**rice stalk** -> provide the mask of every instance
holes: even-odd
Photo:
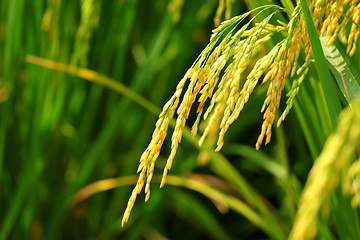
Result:
[[[90,42],[92,35],[94,31],[97,27],[99,23],[100,6],[100,2],[96,0],[81,0],[81,21],[76,33],[75,40],[74,52],[71,58],[71,64],[76,65],[87,66],[87,55],[90,48]]]

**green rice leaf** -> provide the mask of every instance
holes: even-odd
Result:
[[[359,85],[347,64],[339,51],[335,45],[330,45],[332,46],[327,47],[325,43],[327,38],[323,35],[320,39],[325,56],[329,67],[335,78],[337,83],[349,105],[352,100],[356,97],[360,90],[360,86]]]
[[[316,30],[314,24],[311,13],[310,12],[306,0],[301,0],[301,4],[305,22],[314,56],[316,66],[324,93],[327,107],[329,111],[332,127],[333,129],[337,125],[336,120],[337,122],[337,114],[341,111],[341,107],[339,99],[337,95],[336,90],[332,81],[331,75],[327,65],[324,53],[322,49],[320,41]]]

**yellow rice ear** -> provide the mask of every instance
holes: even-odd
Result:
[[[275,120],[275,115],[279,108],[281,98],[286,81],[297,73],[291,89],[287,94],[287,105],[277,122],[279,126],[288,114],[302,82],[305,78],[312,56],[312,50],[299,3],[295,8],[288,23],[278,22],[277,26],[270,24],[270,19],[279,11],[284,10],[273,5],[260,7],[256,11],[262,11],[266,9],[275,8],[273,12],[261,22],[251,26],[251,21],[245,24],[238,30],[237,25],[248,16],[256,10],[250,11],[242,15],[229,19],[230,6],[231,0],[220,0],[219,6],[215,20],[217,27],[213,30],[209,43],[186,73],[179,83],[174,94],[165,105],[156,124],[150,143],[141,158],[138,170],[140,174],[138,181],[130,198],[124,217],[123,224],[127,221],[137,195],[141,192],[146,180],[145,192],[147,201],[150,195],[150,183],[152,179],[155,164],[160,152],[167,133],[169,123],[173,120],[173,114],[178,113],[171,142],[171,152],[163,172],[163,177],[159,187],[163,187],[182,138],[184,128],[194,103],[198,103],[196,110],[198,115],[192,129],[193,137],[197,134],[203,116],[204,121],[209,117],[199,144],[201,146],[211,129],[219,129],[219,135],[215,151],[220,151],[224,143],[224,137],[230,126],[238,117],[256,87],[259,80],[263,78],[262,83],[269,83],[267,94],[262,107],[263,119],[261,130],[255,148],[259,149],[265,138],[265,144],[269,143],[272,135],[271,131]],[[315,19],[315,25],[319,34],[327,34],[327,44],[332,44],[339,34],[343,33],[351,18],[351,29],[348,39],[347,50],[351,56],[356,49],[356,43],[360,34],[358,27],[360,20],[360,4],[355,4],[356,1],[336,1],[336,7],[332,6],[325,1],[310,1],[310,7]],[[257,59],[254,51],[272,38],[272,34],[280,32],[285,36],[283,40],[275,45],[266,55]],[[226,20],[220,24],[219,20],[226,6]],[[298,60],[301,51],[305,53],[305,62],[301,63]],[[339,18],[344,14],[348,18]]]

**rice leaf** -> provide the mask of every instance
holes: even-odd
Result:
[[[339,51],[335,45],[330,45],[328,48],[325,43],[326,41],[326,37],[321,35],[320,39],[325,56],[329,67],[335,78],[337,83],[349,105],[352,100],[356,97],[360,90],[360,86],[359,85],[347,64]]]
[[[325,56],[322,50],[321,44],[316,30],[314,24],[312,17],[309,10],[307,2],[305,0],[301,0],[301,4],[306,26],[309,36],[312,49],[315,60],[316,67],[319,75],[320,80],[324,93],[326,102],[329,112],[332,125],[332,129],[336,126],[337,116],[341,109],[341,105],[336,93],[336,90],[332,81],[331,75],[329,70],[327,66]]]

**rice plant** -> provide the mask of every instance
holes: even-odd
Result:
[[[95,0],[67,1],[52,0],[33,3],[22,0],[0,3],[0,120],[0,224],[0,239],[112,239],[116,238],[133,239],[258,239],[360,239],[359,212],[359,162],[358,158],[359,136],[359,58],[358,45],[360,13],[360,4],[357,0],[241,1],[229,0],[190,1],[174,0],[149,2],[136,0],[103,2]],[[143,190],[146,204],[136,200]],[[162,189],[152,186],[152,182],[159,184]]]

